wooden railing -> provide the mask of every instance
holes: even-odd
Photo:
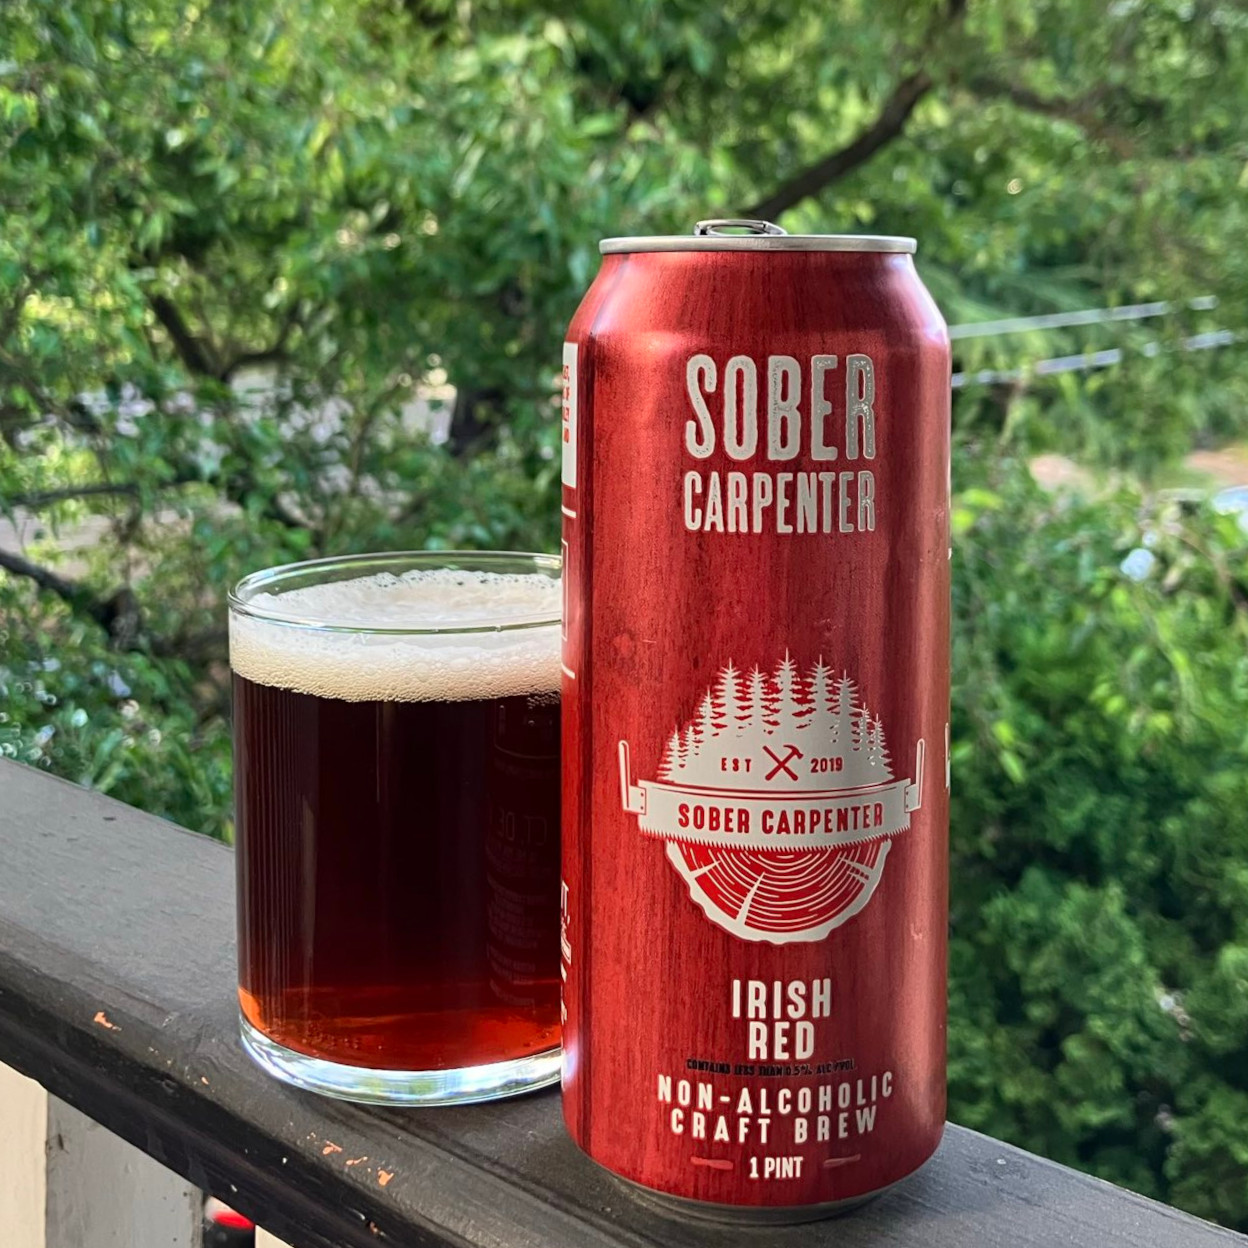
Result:
[[[382,1111],[317,1099],[269,1080],[245,1057],[236,1038],[232,854],[227,848],[87,791],[11,763],[0,763],[0,1064],[0,1158],[0,1244],[5,1248],[196,1248],[200,1190],[220,1197],[296,1248],[450,1248],[717,1248],[745,1244],[806,1248],[834,1244],[965,1248],[972,1245],[1229,1248],[1248,1239],[951,1124],[934,1162],[882,1199],[836,1222],[753,1233],[678,1220],[654,1212],[578,1153],[562,1129],[555,1092],[485,1106],[423,1111]]]

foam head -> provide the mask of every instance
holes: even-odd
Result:
[[[230,662],[235,673],[253,682],[321,697],[352,701],[460,701],[558,692],[560,684],[560,581],[543,575],[438,569],[410,571],[399,576],[383,573],[277,593],[257,593],[247,601],[248,614],[233,610],[230,620]],[[368,631],[381,629],[429,630],[406,633]]]

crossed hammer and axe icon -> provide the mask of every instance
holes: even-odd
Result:
[[[786,743],[784,748],[788,751],[782,758],[769,747],[764,744],[763,749],[776,764],[765,776],[765,780],[770,780],[774,778],[782,771],[791,778],[795,780],[799,779],[798,775],[788,766],[793,759],[800,759],[804,757],[803,753],[798,747]]]

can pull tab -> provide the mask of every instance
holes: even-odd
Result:
[[[782,235],[786,235],[787,231],[778,225],[764,220],[739,218],[717,218],[698,221],[693,230],[694,236]]]

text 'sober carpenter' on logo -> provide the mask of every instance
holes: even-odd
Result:
[[[870,713],[851,677],[817,659],[804,676],[788,653],[772,673],[739,671],[730,660],[699,704],[694,719],[671,733],[655,781],[632,782],[629,742],[618,742],[624,811],[635,814],[642,833],[667,841],[667,857],[685,881],[692,898],[712,922],[741,939],[776,943],[820,940],[866,906],[880,882],[893,837],[909,828],[911,813],[920,808],[926,743],[917,741],[914,780],[894,780],[881,721]]]

